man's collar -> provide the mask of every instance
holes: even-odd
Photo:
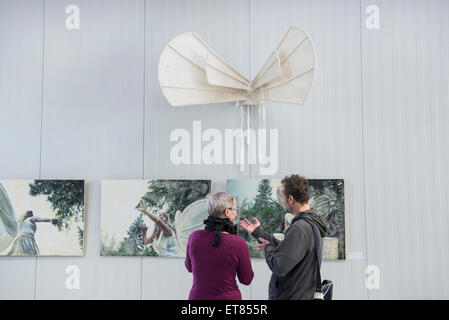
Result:
[[[311,210],[313,208],[310,208],[304,211],[302,211],[296,214],[294,218],[292,220],[291,224],[292,224],[300,219],[302,219],[300,218],[304,215],[303,214]]]

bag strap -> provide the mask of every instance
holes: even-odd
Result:
[[[305,220],[312,228],[314,236],[315,249],[316,261],[316,292],[321,292],[321,278],[320,269],[319,254],[318,243],[319,245],[318,236],[318,231],[316,230],[316,226],[310,220],[306,218],[302,218],[301,220]]]

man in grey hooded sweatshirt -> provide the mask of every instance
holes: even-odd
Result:
[[[322,239],[327,233],[329,226],[325,219],[320,215],[317,209],[311,208],[308,203],[309,199],[309,185],[306,179],[298,175],[292,175],[282,180],[280,191],[282,205],[290,213],[294,215],[292,222],[287,230],[283,241],[277,240],[273,235],[263,231],[258,220],[253,218],[255,223],[251,223],[246,219],[239,222],[242,227],[259,241],[258,250],[264,251],[266,261],[272,273],[269,285],[269,300],[309,300],[313,298],[316,286],[316,259],[313,229],[305,219],[314,224],[320,233],[319,242],[319,257],[321,266]]]

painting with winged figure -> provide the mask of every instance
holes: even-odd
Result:
[[[0,185],[0,256],[82,256],[84,252],[84,180],[1,180]]]
[[[261,222],[262,230],[272,233],[281,241],[284,237],[284,233],[289,226],[293,218],[292,214],[286,212],[281,203],[280,196],[280,192],[281,180],[273,179],[272,180],[264,179],[259,180],[255,179],[251,180],[227,180],[227,192],[231,193],[236,199],[241,212],[239,219],[247,219],[251,221],[254,216]],[[345,231],[344,196],[344,179],[309,179],[310,191],[310,197],[309,204],[311,208],[316,208],[319,212],[329,223],[330,229],[323,242],[323,259],[330,260],[345,259]],[[257,241],[246,233],[243,229],[239,228],[239,235],[247,241],[250,251],[251,258],[263,258],[263,253],[257,251]]]
[[[101,256],[150,256],[173,257],[184,257],[189,236],[192,232],[203,228],[203,222],[208,216],[205,199],[211,189],[211,180],[109,180],[102,181],[101,210]]]

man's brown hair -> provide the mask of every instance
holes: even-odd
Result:
[[[281,182],[284,187],[284,191],[286,196],[292,195],[294,199],[298,202],[302,204],[309,202],[309,185],[308,180],[304,177],[300,176],[296,174],[292,174],[291,176],[286,176]]]

